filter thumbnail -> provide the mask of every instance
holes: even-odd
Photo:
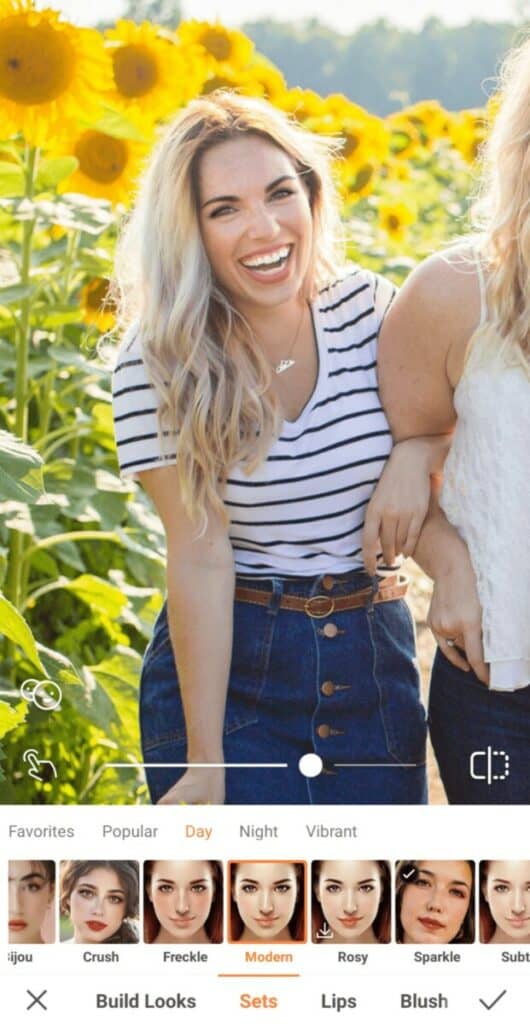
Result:
[[[223,874],[221,862],[205,860],[153,860],[144,863],[144,942],[156,944],[173,944],[177,943],[196,944],[221,943],[223,938]]]
[[[480,862],[480,939],[482,943],[525,944],[530,942],[530,861],[518,860],[510,861],[493,860]]]
[[[55,939],[55,862],[47,860],[9,860],[8,865],[8,944],[34,944],[53,943]]]
[[[357,861],[341,860],[324,860],[312,862],[312,942],[320,944],[367,943],[388,943],[390,939],[391,910],[390,883],[390,867],[387,861],[362,860]]]
[[[396,942],[408,944],[445,944],[472,943],[474,939],[474,862],[466,860],[403,860],[396,863]]]
[[[139,888],[139,868],[137,862],[121,860],[111,861],[85,860],[62,862],[60,891],[61,941],[82,944],[113,944],[138,942]]]
[[[284,943],[305,941],[305,864],[301,862],[273,861],[239,861],[230,863],[230,905],[229,942],[265,943],[278,942]]]

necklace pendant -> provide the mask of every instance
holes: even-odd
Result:
[[[291,359],[281,359],[275,367],[275,373],[279,375],[283,373],[290,368],[295,364],[295,360]]]

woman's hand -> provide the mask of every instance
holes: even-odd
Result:
[[[489,684],[489,669],[484,660],[484,653],[482,639],[482,613],[477,591],[475,575],[466,548],[462,544],[462,553],[457,561],[449,560],[435,580],[433,595],[427,621],[444,655],[457,667],[467,672],[471,667],[482,683]]]
[[[219,768],[199,767],[191,765],[177,783],[169,789],[167,793],[157,802],[161,805],[178,805],[223,804],[225,799],[225,771],[224,767]]]
[[[430,476],[441,471],[450,443],[450,434],[431,437],[420,437],[401,441],[394,446],[367,508],[363,534],[363,559],[368,574],[375,575],[378,549],[382,548],[384,561],[387,566],[392,566],[398,555],[411,556],[416,546],[429,506],[431,487]]]

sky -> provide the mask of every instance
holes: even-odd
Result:
[[[372,0],[368,3],[357,0],[288,0],[226,0],[183,0],[182,9],[184,17],[202,20],[220,20],[231,26],[261,18],[271,18],[286,21],[315,17],[336,29],[351,32],[364,23],[382,17],[401,27],[419,28],[427,17],[436,16],[448,24],[463,24],[474,18],[493,20],[516,20],[517,0]],[[95,24],[99,20],[111,20],[122,15],[125,7],[125,0],[37,0],[37,6],[61,10],[67,18],[79,24]]]

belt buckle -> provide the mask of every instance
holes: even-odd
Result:
[[[305,600],[304,610],[312,619],[320,619],[328,616],[335,610],[335,599],[328,595],[315,595]],[[318,603],[318,607],[314,609],[313,605],[316,601]],[[323,602],[325,606],[325,610],[322,610],[322,606]]]

